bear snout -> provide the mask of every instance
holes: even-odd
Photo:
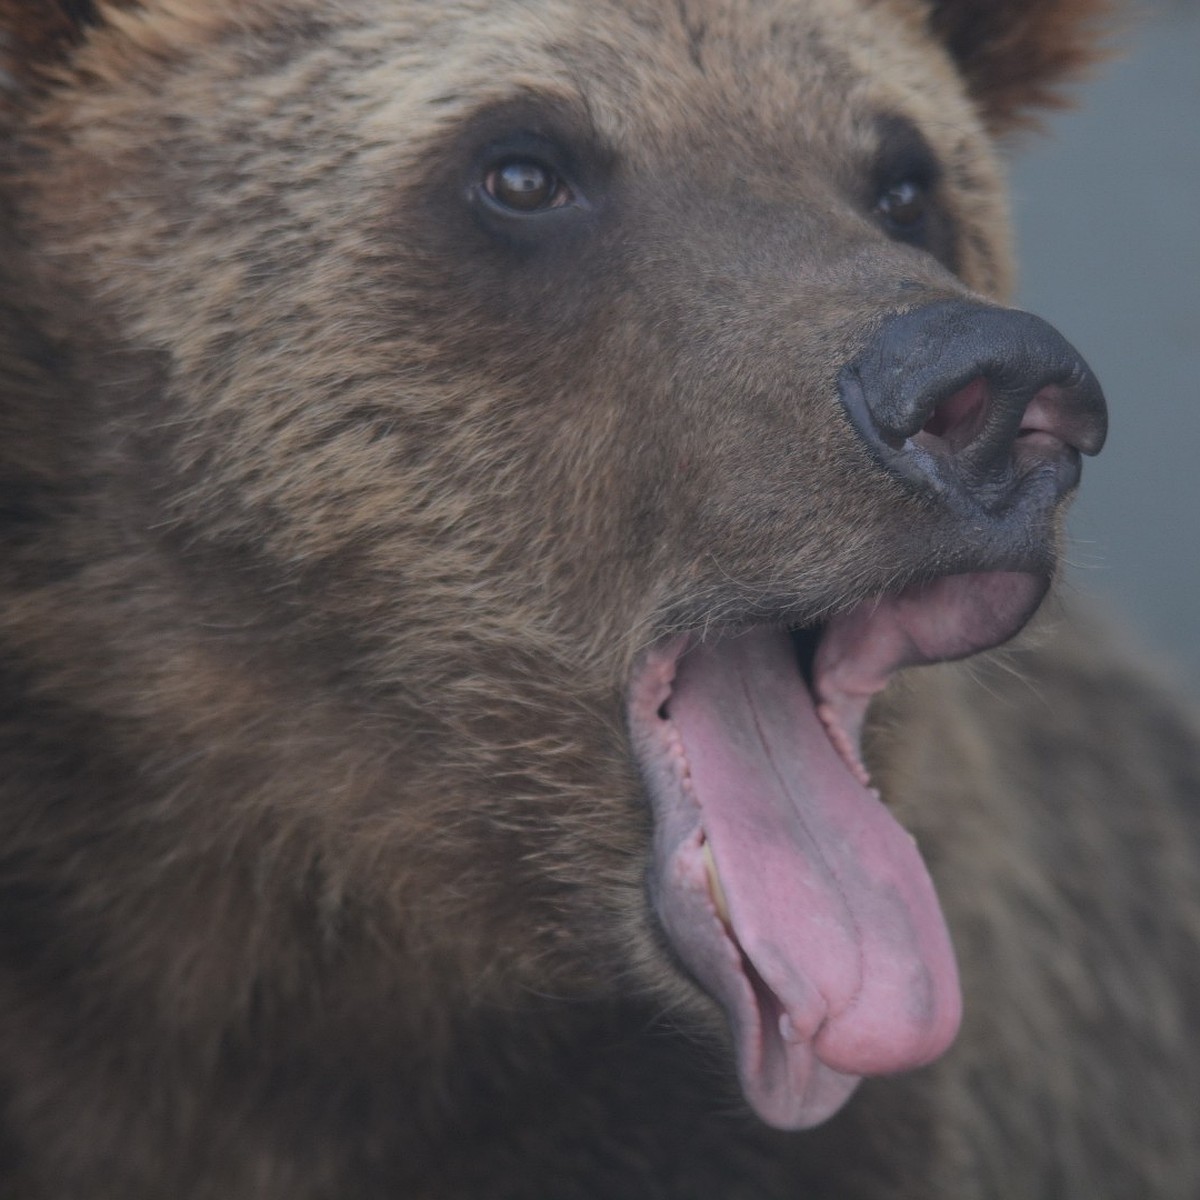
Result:
[[[1094,455],[1102,448],[1107,430],[1106,404],[1098,380],[1079,353],[1048,323],[1029,313],[956,299],[933,302],[886,318],[855,359],[839,375],[839,397],[851,423],[879,463],[921,492],[934,495],[972,521],[1010,510],[1015,498],[1040,478],[1047,503],[1063,498],[1080,480],[1080,454]]]

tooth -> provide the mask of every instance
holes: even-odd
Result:
[[[709,844],[706,840],[701,847],[707,876],[708,888],[719,918],[726,927],[731,927],[731,919],[727,901]]]

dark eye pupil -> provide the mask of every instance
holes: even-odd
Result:
[[[560,190],[560,184],[556,176],[546,167],[536,161],[512,161],[499,166],[489,173],[486,182],[488,192],[497,201],[507,207],[524,212],[535,211],[552,205]]]
[[[925,197],[922,187],[910,181],[905,181],[885,190],[878,203],[878,210],[892,226],[909,228],[920,222],[925,212]]]

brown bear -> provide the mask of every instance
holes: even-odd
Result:
[[[1106,431],[1103,396],[1081,356],[1047,324],[1013,309],[999,140],[1095,54],[1096,0],[3,0],[0,4],[0,1098],[0,1194],[19,1200],[737,1200],[1188,1197],[1200,1195],[1200,897],[1197,730],[1190,716],[1065,604],[995,655],[1037,609],[1056,565],[1063,507]]]

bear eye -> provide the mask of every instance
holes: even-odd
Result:
[[[926,215],[928,204],[927,190],[914,180],[904,180],[886,189],[877,200],[875,211],[889,228],[899,233],[911,235],[918,230]]]
[[[571,190],[553,169],[535,159],[509,159],[490,168],[484,177],[483,188],[487,195],[497,204],[506,209],[523,214],[535,213],[565,206],[574,199]]]

